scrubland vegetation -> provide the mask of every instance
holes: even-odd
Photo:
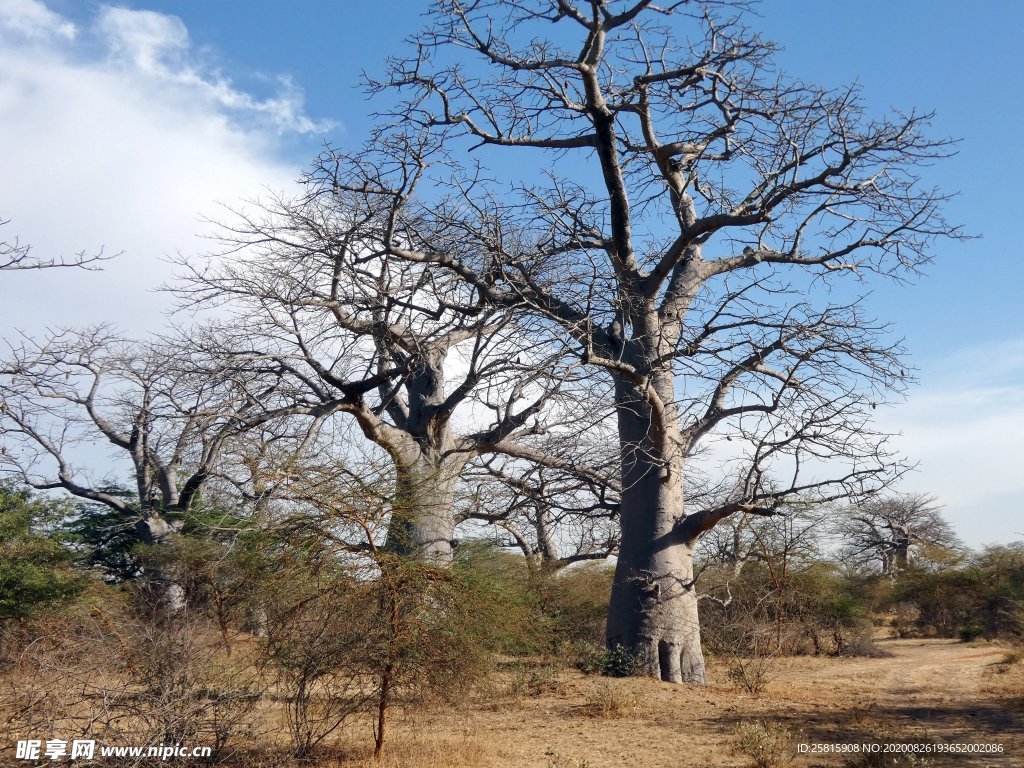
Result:
[[[792,521],[766,521],[748,536],[747,560],[739,567],[708,546],[703,563],[709,598],[700,602],[711,685],[674,696],[661,683],[641,681],[627,649],[604,645],[604,613],[612,578],[610,565],[587,563],[567,568],[545,567],[485,541],[461,542],[451,568],[440,568],[367,548],[339,547],[304,519],[260,528],[220,516],[198,515],[169,552],[139,543],[105,567],[103,552],[74,538],[90,508],[45,502],[34,494],[4,487],[0,522],[5,532],[0,580],[2,658],[0,726],[7,745],[29,734],[87,736],[114,744],[193,744],[213,746],[212,764],[230,766],[312,764],[451,765],[615,765],[600,751],[601,735],[634,724],[667,731],[693,715],[696,697],[707,708],[693,742],[705,765],[811,765],[795,752],[798,742],[948,740],[950,724],[988,713],[958,737],[975,741],[1008,737],[985,717],[1019,724],[1024,701],[1024,666],[1017,648],[1024,635],[1024,547],[993,547],[979,552],[941,550],[889,574],[866,574],[810,546],[810,532]],[[172,608],[153,597],[153,586],[140,576],[157,556],[160,572],[183,587],[182,603]],[[336,524],[369,518],[365,505],[320,510]],[[864,762],[847,765],[960,765],[934,754],[916,763]],[[833,713],[835,725],[798,714],[811,703]],[[921,697],[943,700],[926,718],[913,710]],[[588,735],[572,752],[559,735]],[[535,731],[544,720],[552,727],[548,744]],[[134,564],[135,577],[121,578],[125,556]],[[820,755],[821,764],[842,765],[834,756]],[[947,691],[934,673],[951,677]],[[965,688],[978,698],[961,701]]]
[[[209,764],[250,768],[294,765],[585,766],[984,765],[993,754],[801,752],[800,745],[1000,743],[1000,758],[1020,761],[1021,639],[1024,634],[1024,546],[965,549],[929,496],[897,493],[914,459],[899,455],[874,412],[903,397],[914,378],[896,331],[870,316],[870,280],[904,282],[924,268],[937,245],[965,237],[943,212],[949,197],[924,177],[956,144],[931,132],[928,112],[875,109],[854,87],[827,89],[778,71],[774,46],[748,27],[747,3],[541,0],[437,0],[420,33],[367,84],[378,115],[363,147],[324,147],[292,190],[228,208],[210,236],[211,253],[181,255],[172,286],[179,319],[163,333],[133,339],[106,324],[15,335],[0,358],[0,746],[28,738],[93,738],[104,744],[210,746]],[[13,239],[0,243],[0,270],[51,269]]]

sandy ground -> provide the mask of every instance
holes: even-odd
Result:
[[[640,679],[612,680],[563,671],[554,678],[537,673],[531,683],[528,671],[506,672],[494,685],[507,687],[508,694],[488,697],[457,711],[441,709],[409,715],[394,727],[394,765],[475,766],[501,768],[577,768],[754,766],[752,757],[735,752],[737,729],[743,722],[788,728],[786,754],[779,754],[778,765],[811,766],[1024,766],[1024,662],[1005,663],[1010,649],[987,643],[964,644],[947,640],[890,640],[879,643],[892,657],[872,659],[795,658],[778,660],[772,669],[773,681],[757,696],[740,691],[728,679],[725,662],[711,663],[711,683],[705,687],[678,686]],[[916,760],[857,762],[858,756],[822,753],[796,755],[796,744],[891,743],[1002,745],[1002,754],[927,754]]]

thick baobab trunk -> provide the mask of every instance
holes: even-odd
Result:
[[[396,493],[396,506],[388,529],[387,546],[393,551],[440,565],[450,564],[453,556],[453,544],[455,525],[454,500],[458,478],[464,461],[447,459],[431,461],[431,457],[422,455],[415,460],[399,466]]]
[[[174,613],[180,612],[185,606],[185,589],[161,563],[148,568],[148,572],[145,576],[146,582],[146,590],[152,598],[153,606]],[[150,546],[167,546],[173,543],[179,535],[179,526],[154,511],[136,521],[135,526],[138,537],[143,544]]]
[[[382,432],[374,424],[368,427],[370,436],[384,436],[384,445],[393,458],[397,472],[395,505],[387,534],[387,547],[395,552],[441,566],[449,565],[452,561],[455,520],[453,507],[458,478],[470,455],[459,450],[450,428],[450,412],[446,405],[444,367],[449,348],[444,343],[424,348],[420,365],[410,375],[405,384],[408,403],[407,412],[397,414],[397,420],[403,427],[399,430],[392,429]]]
[[[169,543],[178,533],[178,527],[161,515],[151,512],[137,521],[135,527],[140,540],[143,544],[150,545]]]
[[[684,508],[683,456],[679,454],[674,425],[667,441],[652,440],[652,421],[649,407],[630,394],[628,386],[617,386],[619,436],[622,453],[621,541],[608,615],[607,640],[609,647],[622,645],[637,654],[643,674],[678,683],[705,683],[705,668],[701,645],[696,596],[693,585],[693,545],[680,540],[675,530]]]
[[[893,554],[893,562],[891,565],[894,571],[901,571],[906,569],[910,566],[912,557],[911,542],[911,537],[908,531],[904,529],[899,531],[899,535],[897,536],[895,550]]]

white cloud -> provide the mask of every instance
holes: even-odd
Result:
[[[196,237],[203,216],[218,216],[213,200],[229,203],[259,195],[264,186],[285,189],[299,173],[297,167],[282,160],[278,136],[283,133],[319,133],[327,128],[304,113],[300,91],[287,85],[270,98],[256,98],[206,66],[191,45],[182,20],[158,13],[103,7],[91,25],[82,24],[76,37],[73,24],[34,0],[0,0],[0,144],[4,149],[4,184],[0,186],[0,219],[10,219],[0,237],[30,243],[40,259],[104,247],[125,254],[92,274],[76,270],[6,273],[0,278],[0,329],[5,337],[14,329],[115,320],[127,329],[156,327],[170,298],[147,291],[171,276],[165,255],[199,252],[208,246]],[[320,135],[310,139],[311,153],[320,144]]]
[[[0,0],[0,30],[18,37],[31,39],[60,38],[73,41],[76,35],[76,28],[73,24],[51,10],[38,0]]]
[[[191,100],[206,101],[209,106],[244,113],[250,118],[258,118],[279,132],[317,133],[329,130],[332,124],[325,121],[315,121],[303,113],[303,94],[288,77],[276,78],[280,90],[273,96],[262,100],[233,86],[230,80],[205,66],[192,55],[188,30],[179,18],[155,12],[104,6],[97,17],[95,28],[110,54],[112,64],[133,68],[137,74],[143,76],[149,86],[180,91],[179,95]]]
[[[1024,344],[1018,340],[1006,340],[953,351],[945,358],[924,366],[920,374],[921,384],[911,392],[907,402],[883,414],[883,427],[903,433],[897,443],[906,456],[920,462],[919,471],[906,478],[904,488],[934,494],[945,507],[945,512],[967,542],[974,545],[1020,539],[1023,531],[1021,500],[1024,496],[1024,475],[1019,437],[1024,433]]]
[[[164,61],[171,58],[178,59],[189,49],[189,36],[187,28],[179,18],[151,11],[142,11],[106,6],[101,9],[96,22],[96,29],[106,41],[112,56],[123,59],[133,64],[142,72],[154,74],[165,74]]]

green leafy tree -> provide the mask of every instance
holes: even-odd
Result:
[[[108,582],[119,583],[133,579],[143,572],[138,549],[142,542],[137,528],[131,520],[126,520],[122,513],[103,504],[79,501],[74,504],[73,511],[59,523],[70,544],[79,556],[83,566],[98,570]],[[106,488],[107,492],[130,500],[131,492],[118,488]]]
[[[36,613],[39,608],[73,596],[83,588],[83,579],[71,569],[71,552],[63,546],[59,538],[48,534],[54,523],[67,511],[64,504],[33,496],[29,491],[0,484],[0,621],[28,618]]]

